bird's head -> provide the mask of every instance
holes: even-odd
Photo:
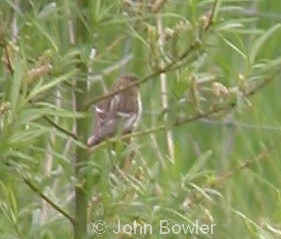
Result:
[[[117,81],[115,85],[115,89],[121,89],[126,87],[130,84],[137,81],[138,79],[138,77],[136,75],[132,74],[127,74],[122,76],[117,80]]]

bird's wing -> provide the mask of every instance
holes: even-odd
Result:
[[[100,135],[100,130],[102,126],[106,121],[106,117],[107,118],[109,114],[110,100],[112,99],[107,98],[98,102],[95,106],[95,119],[93,127],[93,131],[92,135],[88,138],[87,143],[88,146],[96,145],[97,144],[103,140],[103,139]]]
[[[138,117],[138,107],[137,102],[133,102],[130,97],[128,101],[128,99],[125,99],[123,92],[121,92],[113,97],[112,102],[111,100],[110,110],[113,114],[117,114],[113,116],[118,120],[122,127],[122,133],[126,133],[130,132],[133,128],[134,124]]]
[[[95,107],[95,123],[94,130],[96,131],[104,122],[104,121],[107,117],[109,113],[110,104],[110,100],[112,99],[107,98],[105,99],[100,101]]]

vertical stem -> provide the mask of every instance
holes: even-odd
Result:
[[[167,80],[166,73],[162,73],[160,74],[161,88],[161,95],[162,107],[165,109],[169,108],[168,107],[168,99],[167,84]],[[162,19],[160,15],[157,15],[157,29],[159,37],[159,47],[161,52],[165,51],[164,50],[164,37],[165,37],[163,29]],[[166,133],[167,145],[168,147],[169,157],[173,163],[174,157],[174,144],[172,132],[169,130],[167,130]],[[161,58],[160,65],[160,69],[163,69],[164,67],[164,62]],[[165,115],[165,121],[167,121],[167,115]]]
[[[51,132],[49,141],[47,144],[47,149],[43,172],[45,177],[50,177],[51,170],[52,170],[53,161],[52,150],[52,146],[54,145],[56,134],[55,136],[55,131],[54,128]],[[44,224],[45,220],[46,222],[48,217],[50,207],[48,203],[43,199],[42,200],[42,205],[40,219],[40,223]]]
[[[18,27],[18,21],[17,12],[15,11],[13,16],[12,29],[12,41],[15,43],[17,41],[19,28]],[[14,5],[19,9],[20,9],[20,5],[18,0],[14,0]]]
[[[89,156],[87,150],[77,146],[75,154],[75,175],[77,182],[75,189],[75,218],[76,222],[74,225],[74,239],[83,239],[87,238],[87,213],[88,197],[89,189],[88,184],[85,173],[83,173],[83,168],[84,162],[88,160]],[[68,22],[69,34],[69,39],[72,44],[76,43],[82,44],[85,40],[88,33],[85,29],[85,27],[80,18],[76,18],[75,23],[71,21]],[[86,110],[84,106],[84,102],[86,101],[87,93],[87,80],[80,79],[74,81],[77,89],[74,94],[74,103],[76,111],[83,112]],[[88,133],[87,118],[78,118],[76,121],[76,133],[78,140],[85,143]],[[87,1],[79,0],[77,3],[77,8],[81,10],[82,13],[87,6]],[[82,72],[86,72],[87,68],[80,64],[76,66]],[[70,17],[69,8],[68,13]]]
[[[88,157],[88,154],[86,150],[81,148],[77,148],[76,152],[75,173],[77,181],[79,186],[75,186],[75,213],[76,223],[74,226],[74,239],[81,239],[86,238],[87,234],[87,208],[88,202],[87,195],[88,189],[87,185],[87,181],[82,172],[82,165]],[[84,136],[87,135],[87,128],[83,118],[77,120],[77,130],[78,136],[80,140],[86,140]],[[84,95],[78,94],[76,98],[77,108],[79,110],[83,109],[81,103],[85,101],[83,101]],[[77,85],[79,89],[83,89],[85,85],[85,82],[81,82],[84,84],[82,85],[78,83]]]
[[[87,232],[87,212],[88,198],[87,194],[89,191],[88,184],[86,179],[86,175],[83,172],[83,167],[84,163],[89,157],[87,150],[80,147],[79,146],[76,150],[75,174],[77,182],[77,186],[75,188],[75,213],[76,223],[74,226],[74,239],[82,239],[86,238]],[[78,80],[76,85],[80,92],[76,92],[75,98],[76,102],[77,111],[84,112],[85,93],[87,89],[87,81]],[[88,133],[87,120],[84,118],[79,118],[76,123],[78,139],[83,142],[86,142],[86,137]]]

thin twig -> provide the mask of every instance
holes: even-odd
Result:
[[[263,150],[257,155],[253,158],[249,160],[247,160],[241,165],[227,172],[226,172],[220,176],[218,176],[212,183],[213,188],[215,186],[220,185],[228,179],[232,177],[241,171],[245,169],[249,168],[253,165],[262,160],[268,153],[270,151],[279,143],[279,140],[278,140]]]
[[[63,215],[65,217],[73,224],[77,223],[76,222],[74,218],[67,212],[65,211],[59,206],[49,198],[34,185],[28,178],[24,177],[22,177],[27,186],[33,191],[37,194],[43,199],[52,207],[57,211]]]
[[[179,57],[162,68],[160,68],[154,72],[151,73],[142,79],[140,80],[127,85],[127,86],[122,89],[119,89],[106,94],[100,96],[89,101],[85,103],[85,109],[88,109],[91,105],[96,103],[102,100],[110,97],[133,86],[136,86],[144,83],[152,79],[162,73],[165,73],[171,70],[173,70],[178,69],[177,65],[181,62],[192,52],[197,49],[201,46],[200,41],[202,41],[204,37],[205,36],[201,36],[201,39],[198,40],[192,43]],[[221,0],[215,0],[213,7],[211,11],[211,14],[209,18],[209,22],[207,24],[205,28],[205,33],[207,33],[212,25],[214,17],[215,17],[220,1]],[[183,66],[180,63],[180,67]]]
[[[212,8],[211,12],[208,18],[208,21],[205,27],[205,31],[207,32],[209,30],[213,23],[214,18],[215,18],[218,11],[219,4],[221,0],[215,0],[215,1]]]
[[[142,84],[152,79],[162,73],[168,72],[170,70],[180,62],[185,58],[193,51],[199,47],[200,45],[198,41],[197,41],[192,44],[189,47],[183,54],[178,57],[178,59],[168,64],[163,68],[161,68],[151,73],[142,79],[140,80],[127,85],[127,86],[121,89],[116,90],[106,94],[100,96],[89,101],[85,103],[85,108],[88,109],[91,105],[96,103],[102,100],[110,97],[121,92],[122,91],[124,91],[129,88],[135,86]]]
[[[9,53],[8,48],[7,50],[7,46],[5,43],[4,48],[4,55],[6,62],[5,66],[6,66],[12,77],[14,75],[14,71],[11,59]]]
[[[43,116],[43,117],[47,122],[53,126],[58,130],[69,136],[74,139],[76,140],[79,138],[76,135],[63,128],[57,124],[48,117],[47,116]]]

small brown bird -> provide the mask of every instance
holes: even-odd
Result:
[[[121,135],[129,133],[133,131],[136,127],[140,118],[141,110],[141,102],[139,88],[138,86],[133,86],[126,89],[122,91],[122,89],[126,87],[131,83],[137,81],[138,78],[135,75],[129,74],[123,76],[118,79],[113,88],[113,91],[120,90],[120,92],[112,96],[102,100],[98,102],[95,108],[95,123],[92,136],[87,140],[87,146],[90,147],[98,144],[104,140],[113,136],[118,133]]]

